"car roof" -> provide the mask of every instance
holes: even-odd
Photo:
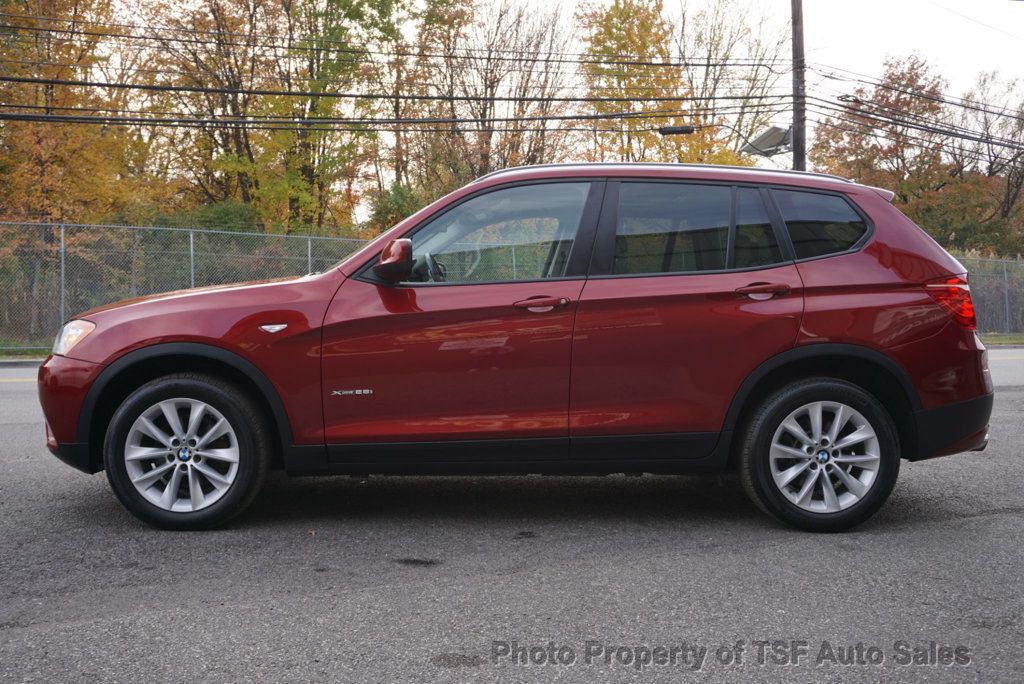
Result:
[[[725,182],[747,182],[796,186],[838,190],[849,192],[852,187],[863,187],[846,178],[820,173],[735,166],[696,164],[652,163],[599,163],[586,163],[553,164],[512,167],[490,173],[479,178],[472,184],[504,182],[550,178],[579,177],[633,177],[702,180]]]

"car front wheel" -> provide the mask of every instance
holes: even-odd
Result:
[[[218,378],[202,374],[185,373],[166,376],[147,383],[128,396],[114,414],[107,432],[104,448],[105,469],[111,486],[122,503],[136,516],[153,525],[169,529],[203,529],[221,524],[242,511],[252,501],[262,484],[269,464],[270,444],[264,420],[258,407],[237,387]]]
[[[740,477],[752,501],[776,518],[800,528],[815,531],[842,531],[861,523],[879,509],[892,491],[899,469],[899,445],[892,419],[880,402],[859,387],[839,380],[821,378],[797,382],[781,389],[766,400],[756,411],[747,425],[739,455]]]

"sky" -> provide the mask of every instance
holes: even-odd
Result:
[[[1024,2],[1009,0],[846,0],[804,0],[805,34],[805,54],[809,64],[818,63],[878,77],[886,57],[904,57],[913,53],[923,56],[947,82],[944,90],[947,95],[958,97],[974,85],[980,73],[995,70],[1003,80],[1019,79],[1024,86]],[[830,98],[839,93],[852,91],[858,84],[826,79],[812,71],[807,73],[808,93]],[[783,18],[790,16],[790,0],[762,0],[767,10]],[[789,166],[789,154],[758,161],[759,166]],[[785,116],[775,124],[789,126]],[[813,120],[809,125],[811,136],[815,128]]]
[[[807,60],[877,76],[887,56],[901,57],[915,52],[927,58],[949,82],[949,93],[958,94],[971,87],[980,72],[996,70],[1003,76],[1024,80],[1024,0],[803,0],[805,23],[805,51]],[[780,24],[788,23],[791,15],[791,0],[747,0],[752,6],[752,14],[759,8]],[[557,0],[568,17],[588,0]],[[674,15],[684,0],[664,0],[665,9]],[[695,8],[712,4],[716,0],[685,0],[688,7]],[[610,0],[597,0],[602,5]]]
[[[945,94],[959,98],[975,84],[980,73],[996,71],[1002,81],[1018,81],[1018,93],[1024,91],[1024,0],[803,0],[805,44],[805,55],[809,66],[828,65],[875,79],[882,74],[884,60],[890,57],[903,58],[915,53],[924,57],[946,81]],[[747,6],[751,19],[760,14],[766,15],[768,26],[785,26],[791,20],[791,0],[738,0]],[[828,79],[812,70],[806,74],[808,94],[833,99],[839,94],[852,92],[858,83]],[[519,0],[547,7],[555,2],[564,17],[572,17],[579,7],[590,4],[610,4],[611,0]],[[694,12],[719,0],[663,0],[667,15],[677,15],[682,4]],[[757,164],[768,166],[788,165],[788,154],[761,160]],[[782,115],[773,124],[788,128],[790,116]],[[779,90],[789,90],[789,75],[779,81]],[[815,123],[809,121],[810,135]],[[784,58],[790,59],[788,48]]]
[[[957,94],[971,87],[980,72],[996,70],[1004,77],[1024,79],[1024,2],[1009,0],[846,0],[804,0],[806,56],[808,60],[878,76],[886,56],[903,56],[915,52],[927,58],[949,82],[948,93]],[[790,0],[762,0],[766,7],[784,17],[790,12]]]

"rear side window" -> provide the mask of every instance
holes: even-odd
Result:
[[[613,274],[632,274],[686,272],[725,269],[731,209],[731,187],[723,186],[668,183],[645,183],[623,182],[620,189],[618,221],[616,228]]]
[[[867,231],[867,226],[863,218],[840,196],[785,190],[773,190],[773,194],[779,206],[793,245],[797,259],[804,259],[842,252],[852,248]]]

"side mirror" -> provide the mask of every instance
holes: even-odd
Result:
[[[378,262],[373,268],[374,273],[380,278],[389,282],[398,282],[409,279],[413,267],[412,244],[411,239],[394,239],[387,244],[382,251]]]

